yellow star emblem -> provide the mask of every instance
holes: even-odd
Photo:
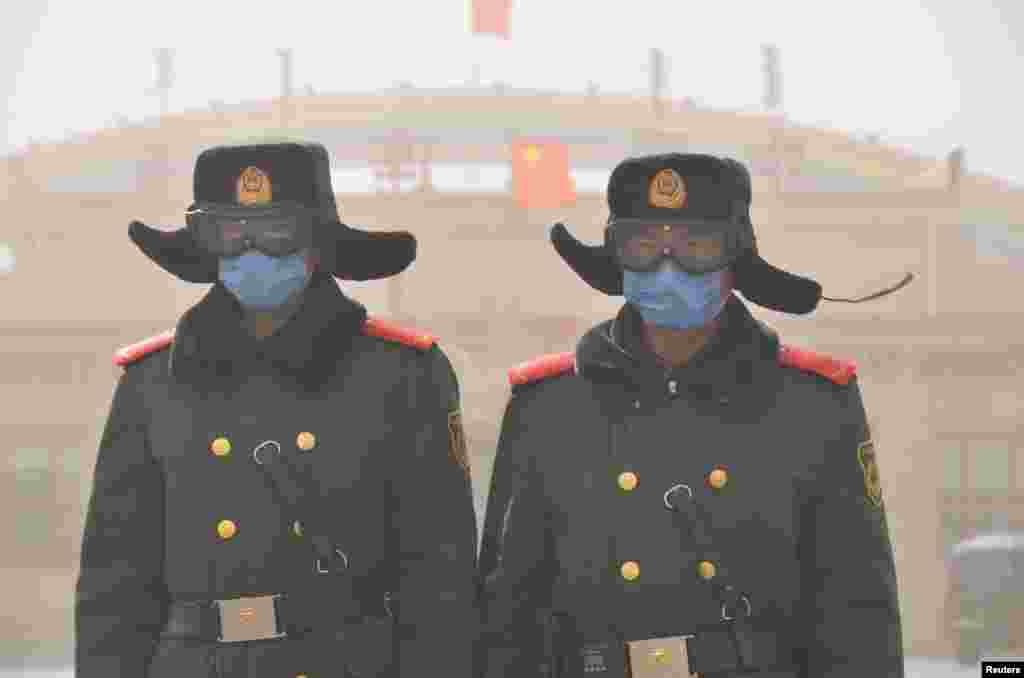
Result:
[[[526,148],[524,153],[526,161],[532,165],[534,165],[540,160],[541,154],[541,150],[537,146],[531,145]]]

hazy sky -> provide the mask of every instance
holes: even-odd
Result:
[[[677,96],[689,95],[712,107],[756,110],[761,94],[760,44],[773,41],[781,49],[786,110],[793,120],[860,133],[877,132],[885,139],[940,157],[958,143],[968,147],[968,166],[1024,183],[1024,163],[1014,142],[1024,102],[1013,83],[1024,65],[1017,43],[1024,26],[1019,0],[773,0],[671,1],[513,0],[510,41],[468,35],[469,0],[396,0],[366,3],[295,0],[286,3],[194,1],[144,2],[41,0],[10,3],[0,34],[0,90],[7,102],[6,148],[18,146],[30,138],[58,138],[72,131],[107,126],[118,116],[131,119],[156,113],[159,100],[148,91],[154,80],[153,46],[177,48],[172,110],[276,95],[280,84],[276,46],[295,46],[295,84],[325,91],[375,89],[403,79],[424,86],[466,83],[478,63],[484,83],[499,80],[518,86],[581,91],[590,79],[606,90],[645,90],[647,49],[660,46],[668,54],[670,91]]]

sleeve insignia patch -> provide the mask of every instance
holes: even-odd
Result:
[[[470,476],[470,465],[461,412],[457,410],[448,413],[449,447],[449,451],[452,458],[463,470],[468,479]]]
[[[869,439],[858,446],[857,451],[857,457],[863,473],[867,496],[875,506],[881,508],[883,503],[881,479],[875,451],[873,441]]]

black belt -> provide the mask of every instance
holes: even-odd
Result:
[[[318,630],[291,597],[281,594],[223,600],[171,602],[162,634],[163,638],[227,643],[301,636]],[[338,628],[356,619],[338,618],[336,621]]]
[[[776,632],[741,628],[731,630],[727,628],[702,631],[685,639],[690,673],[702,676],[708,674],[775,670],[793,666],[792,651]],[[629,654],[624,641],[617,640],[610,642],[584,642],[577,657],[568,658],[571,664],[576,664],[577,670],[568,670],[569,676],[599,675],[605,678],[631,678],[628,659]]]

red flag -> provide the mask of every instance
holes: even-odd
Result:
[[[521,207],[547,209],[558,208],[575,201],[576,194],[570,171],[567,145],[561,142],[521,140],[512,142],[512,170],[513,190],[517,201]]]
[[[505,39],[509,39],[509,18],[511,6],[511,0],[472,0],[472,33],[477,34],[493,34]]]

